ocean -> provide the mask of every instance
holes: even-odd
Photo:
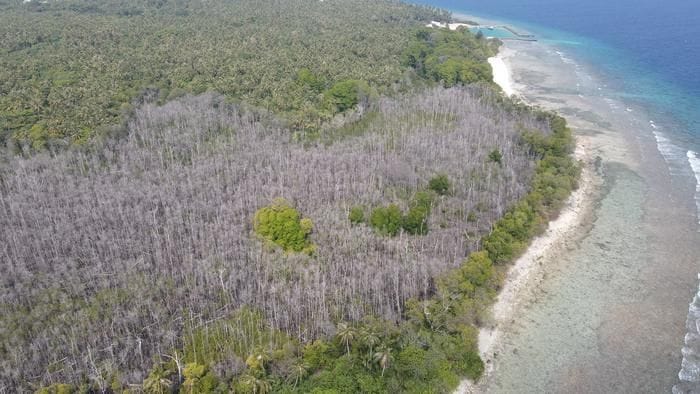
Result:
[[[498,353],[490,354],[487,361],[496,367],[495,374],[486,378],[481,388],[487,392],[628,392],[643,393],[700,391],[700,294],[697,283],[700,266],[700,62],[700,1],[680,0],[630,0],[604,1],[543,0],[533,1],[511,0],[425,0],[417,2],[451,10],[456,17],[471,15],[488,24],[506,24],[519,31],[536,35],[538,43],[507,42],[505,46],[517,86],[531,103],[554,109],[564,115],[589,148],[602,156],[602,191],[587,230],[557,262],[549,263],[545,278],[530,290],[536,294],[516,315]]]

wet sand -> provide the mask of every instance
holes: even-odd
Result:
[[[577,393],[667,393],[678,380],[688,304],[697,290],[697,274],[700,269],[700,242],[693,198],[695,187],[690,171],[671,174],[658,149],[648,120],[643,110],[617,100],[594,75],[544,43],[508,42],[503,60],[511,70],[515,88],[528,103],[555,110],[565,116],[587,152],[596,189],[590,210],[581,213],[581,220],[556,247],[541,257],[519,292],[509,316],[498,316],[493,322],[500,334],[486,349],[487,374],[473,391],[500,393],[572,392]]]

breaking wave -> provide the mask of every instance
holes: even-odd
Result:
[[[700,231],[700,155],[696,152],[692,151],[688,151],[687,154],[688,161],[693,172],[695,177],[696,183],[696,188],[695,199],[697,210],[697,214],[699,227],[698,231]]]
[[[687,333],[685,337],[685,344],[682,350],[683,360],[682,358],[681,369],[678,375],[680,382],[673,387],[672,392],[674,394],[696,393],[700,391],[700,288],[690,304],[686,325]],[[700,273],[697,278],[700,279]]]
[[[673,143],[668,137],[661,132],[656,124],[652,122],[649,123],[653,130],[652,131],[657,143],[657,148],[667,164],[671,175],[687,175],[687,171],[686,150]]]

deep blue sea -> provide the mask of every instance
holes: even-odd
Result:
[[[655,132],[662,154],[681,156],[672,159],[687,160],[687,166],[694,171],[697,182],[698,212],[700,216],[700,153],[700,119],[700,0],[541,0],[416,0],[415,2],[434,6],[465,14],[506,23],[535,34],[540,41],[557,47],[593,68],[612,91],[622,100],[644,108],[659,131]]]

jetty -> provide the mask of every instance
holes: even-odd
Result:
[[[507,39],[515,40],[528,41],[537,41],[537,40],[533,34],[525,34],[521,33],[506,25],[499,26],[499,27],[509,32],[515,36],[515,38],[504,38]]]
[[[522,33],[507,25],[484,25],[476,24],[473,22],[452,22],[454,23],[446,22],[432,21],[425,27],[436,28],[446,28],[452,30],[457,30],[458,28],[465,27],[473,31],[473,29],[478,29],[486,37],[490,39],[497,38],[501,40],[522,41],[537,41],[536,37],[532,34]],[[497,29],[504,30],[513,36],[511,37],[497,37],[489,35],[488,31],[493,31]]]

